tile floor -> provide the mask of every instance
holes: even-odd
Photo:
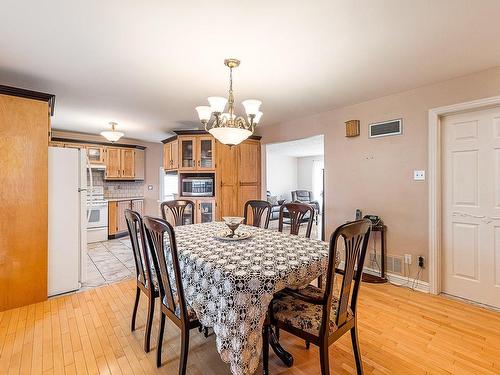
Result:
[[[83,285],[82,290],[88,289],[99,286],[109,284],[131,278],[135,275],[135,265],[130,240],[127,236],[123,238],[88,244],[87,269],[87,280]]]

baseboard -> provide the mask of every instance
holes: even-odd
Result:
[[[398,285],[402,287],[412,288],[415,290],[425,293],[430,293],[430,288],[429,283],[421,280],[417,282],[414,278],[410,278],[400,275],[388,272],[386,274],[390,282]],[[381,275],[379,271],[368,267],[364,267],[364,272],[369,274],[376,275]]]
[[[389,282],[395,284],[399,286],[408,288],[425,293],[430,293],[430,287],[428,282],[423,281],[419,280],[418,283],[414,278],[410,278],[400,275],[389,272],[386,272],[386,276],[389,280]],[[369,267],[364,267],[363,272],[373,275],[378,276],[380,275],[380,271]],[[344,261],[340,261],[339,268],[344,269]]]

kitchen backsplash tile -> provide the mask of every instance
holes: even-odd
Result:
[[[122,198],[131,197],[144,196],[144,182],[128,181],[108,181],[104,180],[104,170],[93,170],[92,173],[93,182],[94,186],[104,186],[104,198]],[[87,177],[89,177],[88,172],[87,173]]]

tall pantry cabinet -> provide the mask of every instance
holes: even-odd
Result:
[[[48,145],[50,130],[50,118],[54,108],[55,96],[6,86],[0,86],[0,213],[0,311],[47,300],[48,218]]]

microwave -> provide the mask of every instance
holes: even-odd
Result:
[[[182,180],[181,187],[182,190],[181,193],[182,196],[214,196],[214,183],[213,178],[207,177],[187,177]]]

